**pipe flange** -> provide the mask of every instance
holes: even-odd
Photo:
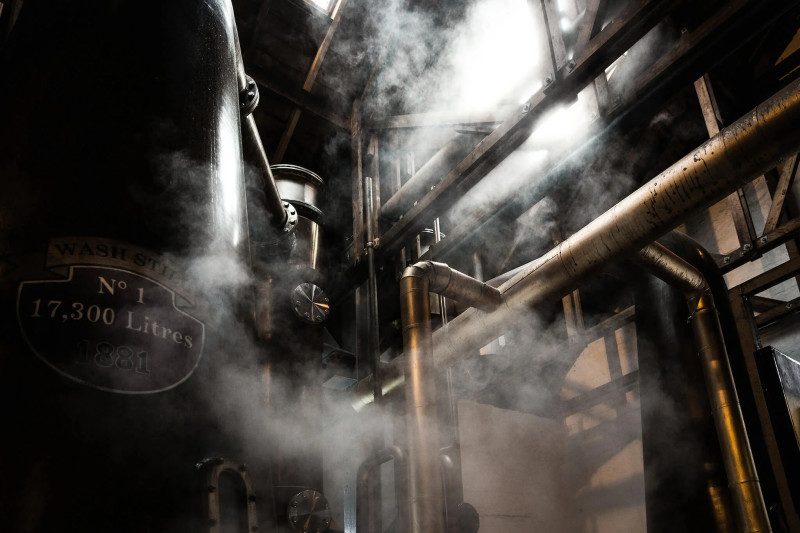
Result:
[[[246,87],[239,92],[240,114],[244,117],[252,113],[258,105],[260,96],[256,82],[251,77],[246,75]]]
[[[291,300],[292,309],[296,316],[305,322],[313,324],[319,324],[325,321],[328,317],[330,313],[330,300],[321,288],[315,284],[306,282],[299,285],[292,291]]]
[[[283,233],[287,233],[292,232],[296,227],[298,223],[298,213],[296,209],[291,203],[287,201],[283,201],[283,206],[285,210],[286,214],[286,220],[282,228]]]
[[[322,493],[314,490],[304,490],[293,497],[289,503],[287,514],[290,526],[293,531],[300,533],[321,533],[329,529],[332,517],[329,505]]]

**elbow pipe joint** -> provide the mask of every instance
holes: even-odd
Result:
[[[747,531],[769,532],[771,528],[755,466],[729,362],[723,334],[709,284],[701,271],[676,254],[661,245],[654,243],[648,245],[639,252],[639,260],[649,270],[660,279],[675,286],[685,293],[690,310],[690,318],[697,351],[702,367],[732,498],[741,526]]]
[[[404,454],[398,446],[391,446],[376,452],[362,463],[357,470],[356,497],[356,529],[359,533],[364,532],[371,533],[373,529],[369,523],[369,516],[373,505],[377,504],[369,496],[369,486],[373,475],[380,473],[380,466],[390,461],[394,461],[396,472],[405,472],[406,465]],[[399,488],[396,492],[396,496],[399,516],[403,516],[406,512],[404,491],[406,490],[404,479],[399,479]]]
[[[486,311],[490,311],[500,306],[503,300],[499,290],[449,267],[445,264],[432,261],[422,261],[406,268],[401,279],[408,278],[416,278],[427,284],[428,291],[456,300],[468,306],[477,308]]]
[[[655,276],[679,289],[686,298],[689,309],[692,314],[701,309],[714,309],[714,304],[711,289],[704,275],[696,268],[685,261],[675,253],[657,242],[653,242],[638,251],[638,259],[640,263],[651,271]]]

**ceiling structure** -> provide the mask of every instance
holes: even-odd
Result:
[[[234,1],[247,73],[260,85],[261,102],[255,116],[270,163],[292,163],[311,169],[328,180],[328,213],[336,249],[342,249],[351,238],[361,247],[357,229],[352,227],[353,132],[360,134],[362,175],[369,175],[368,160],[378,153],[382,201],[458,131],[475,135],[473,142],[486,139],[454,173],[443,175],[438,191],[422,200],[400,221],[382,219],[380,230],[385,253],[396,252],[437,217],[444,206],[454,201],[527,139],[542,114],[575,99],[579,92],[591,100],[586,129],[591,149],[565,157],[581,143],[567,146],[558,162],[559,183],[571,183],[572,192],[550,193],[551,198],[564,197],[558,208],[566,212],[590,192],[587,183],[568,177],[587,170],[624,176],[611,188],[617,191],[606,207],[707,137],[693,82],[706,74],[717,103],[717,122],[724,126],[796,76],[800,60],[795,39],[800,13],[794,2],[719,1],[702,3],[645,1],[577,0],[518,2],[454,2],[333,0],[327,10],[304,0]],[[437,256],[446,260],[459,247],[474,248],[488,235],[496,235],[534,204],[517,202],[499,212],[479,213],[473,224],[441,246]],[[535,46],[520,53],[520,41],[505,41],[481,56],[463,41],[486,43],[510,31],[540,32],[522,46]],[[485,102],[463,104],[458,98],[483,79],[491,88]],[[563,215],[568,234],[589,220]],[[511,25],[527,9],[533,23],[528,28]],[[497,64],[517,75],[509,78],[486,66]],[[464,222],[443,218],[446,234]],[[477,227],[485,228],[476,242],[464,244]],[[464,63],[478,72],[463,77]],[[441,70],[453,79],[443,81],[434,74]],[[458,53],[470,57],[453,61]]]

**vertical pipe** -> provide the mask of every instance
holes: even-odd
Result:
[[[742,530],[750,533],[771,531],[770,525],[740,407],[734,384],[715,304],[706,280],[699,271],[662,246],[654,243],[647,246],[638,253],[643,264],[657,276],[667,282],[676,285],[686,293],[694,339],[703,372],[710,401],[735,510]]]
[[[368,273],[368,313],[369,317],[368,334],[368,351],[370,363],[370,368],[373,378],[373,393],[376,403],[381,399],[382,391],[379,370],[380,349],[379,342],[379,327],[377,286],[375,260],[375,237],[374,218],[373,183],[371,177],[365,177],[364,181],[365,189],[365,212],[367,239],[366,246]]]
[[[406,464],[404,456],[400,448],[396,446],[391,446],[385,449],[376,452],[359,466],[357,473],[357,487],[356,492],[357,506],[356,533],[367,533],[382,532],[381,528],[375,524],[369,522],[369,518],[373,515],[374,507],[380,508],[380,499],[375,500],[374,495],[368,490],[376,473],[380,479],[380,469],[382,464],[394,460],[396,472],[404,472]],[[403,494],[404,490],[404,480],[398,479],[396,485],[400,490],[396,490],[396,501],[398,517],[397,532],[405,532],[404,521],[405,515]]]
[[[696,356],[690,325],[687,321],[686,302],[683,292],[654,276],[646,275],[637,284],[635,290],[635,321],[639,376],[647,533],[670,533],[674,531],[689,533],[727,533],[734,530],[734,514],[699,360]]]
[[[400,292],[403,339],[406,356],[405,383],[405,398],[409,472],[408,480],[410,507],[409,531],[413,533],[441,533],[445,532],[443,485],[438,431],[440,426],[437,414],[437,402],[432,344],[432,330],[430,320],[430,293],[432,292],[456,299],[464,304],[488,310],[497,308],[502,302],[499,290],[439,263],[424,261],[406,268],[400,281]]]
[[[366,247],[368,274],[368,292],[367,296],[368,304],[367,347],[371,373],[373,377],[373,398],[376,403],[380,402],[382,395],[382,389],[379,371],[380,348],[379,343],[378,293],[375,263],[375,207],[372,177],[364,177],[365,195]],[[382,510],[381,505],[372,505],[370,509],[370,522],[375,531],[382,531]],[[380,476],[372,477],[367,481],[373,498],[379,502],[382,500],[382,488]],[[383,433],[375,436],[374,449],[379,450],[384,446]]]
[[[408,481],[410,506],[409,529],[410,533],[445,533],[443,511],[444,504],[436,410],[436,394],[431,335],[429,291],[429,281],[425,275],[418,275],[414,266],[407,268],[400,282],[401,313],[403,320],[403,340],[406,352],[406,398],[407,452],[409,467]]]

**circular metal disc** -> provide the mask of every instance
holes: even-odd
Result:
[[[294,531],[304,533],[322,533],[328,529],[331,521],[331,512],[327,501],[324,496],[320,492],[313,490],[304,490],[293,497],[290,501],[288,509],[288,515],[289,523]]]

